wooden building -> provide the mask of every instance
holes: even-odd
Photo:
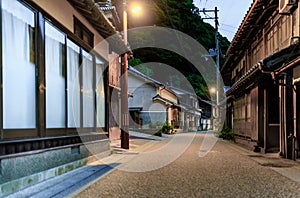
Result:
[[[232,87],[226,93],[228,98],[227,113],[227,125],[232,127],[238,141],[243,143],[253,149],[260,150],[263,152],[278,152],[283,156],[288,157],[291,153],[291,149],[290,134],[300,138],[300,117],[298,111],[300,98],[299,97],[298,79],[299,75],[298,71],[300,50],[299,37],[299,8],[298,1],[292,0],[254,0],[239,28],[227,52],[227,59],[221,71],[225,84]]]
[[[109,81],[107,65],[119,68],[119,61],[111,62],[109,57],[117,57],[117,52],[127,50],[122,41],[121,36],[115,38],[114,42],[119,44],[112,45],[107,42],[101,50],[91,50],[106,38],[118,33],[113,25],[95,3],[91,0],[0,0],[1,17],[0,36],[1,41],[0,74],[1,87],[0,92],[0,168],[1,172],[0,185],[5,185],[0,194],[2,196],[24,187],[63,173],[85,164],[91,155],[101,153],[105,155],[109,154],[109,142],[108,135],[109,121],[108,117],[109,95],[108,85]],[[110,75],[119,76],[117,71]]]
[[[203,110],[202,105],[200,108],[198,96],[190,90],[185,90],[174,86],[170,86],[170,90],[174,91],[178,98],[178,103],[181,107],[180,112],[180,117],[182,120],[182,128],[189,131],[196,131],[201,128],[200,125],[201,125],[202,111]]]

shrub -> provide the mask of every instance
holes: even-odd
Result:
[[[169,132],[169,131],[174,129],[174,126],[170,124],[167,122],[162,126],[162,131],[165,132]]]
[[[221,132],[220,131],[218,135],[221,139],[222,138],[226,140],[231,140],[235,142],[235,137],[234,133],[232,129],[228,127],[223,127],[222,131]]]

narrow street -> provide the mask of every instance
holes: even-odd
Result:
[[[0,0],[0,143],[0,197],[14,198],[111,197],[260,197],[300,197],[300,0],[246,0],[206,1],[144,0],[136,1],[124,0]]]
[[[197,133],[192,143],[182,155],[176,160],[170,164],[158,169],[146,172],[128,172],[117,168],[113,171],[103,177],[78,194],[76,197],[300,197],[300,184],[279,173],[292,172],[291,168],[296,169],[300,167],[298,162],[276,158],[271,156],[257,154],[246,150],[230,142],[219,140],[208,154],[204,157],[199,157],[199,150],[205,134]],[[167,141],[159,141],[159,143],[147,148],[153,150],[163,146]],[[182,136],[189,136],[192,134],[186,133]],[[297,181],[297,176],[292,174],[291,177],[295,177]]]

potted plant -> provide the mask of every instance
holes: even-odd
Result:
[[[173,134],[174,132],[174,126],[170,124],[167,122],[162,126],[162,131],[165,133],[169,134]]]

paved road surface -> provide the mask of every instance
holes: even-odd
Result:
[[[204,157],[199,157],[200,147],[205,135],[197,133],[192,143],[179,158],[170,164],[158,169],[146,172],[130,172],[118,169],[114,170],[97,181],[77,195],[78,198],[95,197],[300,197],[300,184],[296,182],[300,178],[294,176],[294,181],[280,174],[291,167],[295,167],[297,163],[290,161],[263,157],[257,154],[240,149],[239,147],[225,141],[219,140],[208,154]],[[145,149],[154,151],[158,148],[163,148],[166,141],[160,141],[156,144],[152,144]],[[147,167],[148,159],[140,166]],[[176,143],[179,148],[184,142],[179,142]],[[140,155],[137,153],[130,153],[131,156]],[[119,153],[120,157],[127,154]],[[187,137],[192,134],[182,134]]]

